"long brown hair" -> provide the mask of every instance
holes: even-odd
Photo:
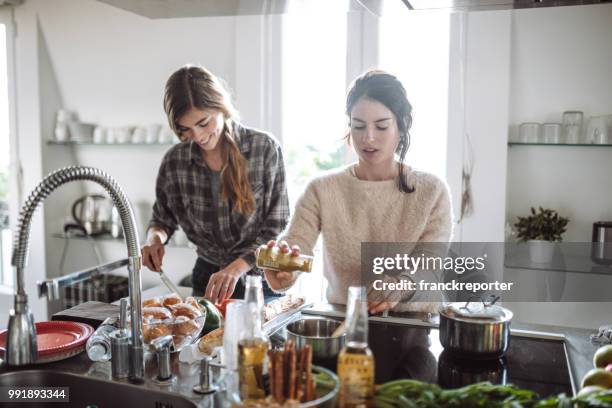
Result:
[[[255,208],[255,203],[252,190],[248,180],[248,169],[246,160],[240,151],[235,136],[233,123],[238,120],[238,114],[231,101],[230,94],[220,79],[203,67],[187,65],[179,69],[171,75],[166,84],[164,98],[164,108],[170,127],[182,141],[181,133],[178,129],[178,120],[191,109],[210,109],[219,111],[223,114],[225,121],[222,137],[225,145],[222,151],[225,155],[224,162],[221,172],[221,198],[233,201],[233,210],[243,214],[251,214]]]
[[[410,143],[410,136],[409,132],[412,122],[412,107],[407,98],[406,91],[401,82],[394,76],[384,71],[376,69],[370,69],[355,79],[350,87],[347,97],[346,104],[346,114],[350,120],[352,110],[355,105],[360,99],[365,98],[380,102],[384,105],[394,114],[399,131],[400,139],[395,153],[399,156],[398,165],[399,169],[398,188],[402,193],[412,193],[415,189],[407,184],[406,178],[403,176],[404,172],[404,162]]]

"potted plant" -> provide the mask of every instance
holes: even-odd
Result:
[[[566,230],[569,219],[561,216],[554,210],[540,207],[537,212],[532,206],[531,214],[525,217],[518,217],[518,222],[513,225],[517,228],[517,236],[520,241],[527,242],[529,246],[530,257],[533,262],[540,263],[551,263],[556,242],[562,241],[562,235]]]

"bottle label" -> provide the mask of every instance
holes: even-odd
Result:
[[[338,376],[341,382],[340,393],[340,400],[344,406],[359,406],[365,403],[366,399],[373,397],[374,381],[374,362],[372,356],[349,354],[339,355],[338,366]]]

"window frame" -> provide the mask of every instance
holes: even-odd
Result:
[[[16,111],[16,67],[15,54],[16,26],[14,12],[14,8],[10,6],[0,6],[0,23],[6,27],[7,82],[8,87],[9,135],[9,196],[8,200],[9,206],[9,225],[10,231],[15,231],[17,227],[19,208],[22,201],[22,191],[20,187],[20,182],[21,166],[19,165]],[[11,293],[14,286],[14,280],[13,269],[11,266],[8,270],[0,269],[0,293],[10,291]],[[2,254],[3,258],[5,256],[11,257],[12,254]],[[0,258],[0,262],[6,262]]]

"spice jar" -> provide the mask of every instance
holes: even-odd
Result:
[[[282,253],[277,246],[270,248],[266,246],[261,248],[258,253],[256,260],[256,267],[263,269],[269,269],[289,272],[293,271],[312,272],[312,267],[313,257],[311,256],[301,254],[297,256],[292,255],[291,252],[286,253]]]

